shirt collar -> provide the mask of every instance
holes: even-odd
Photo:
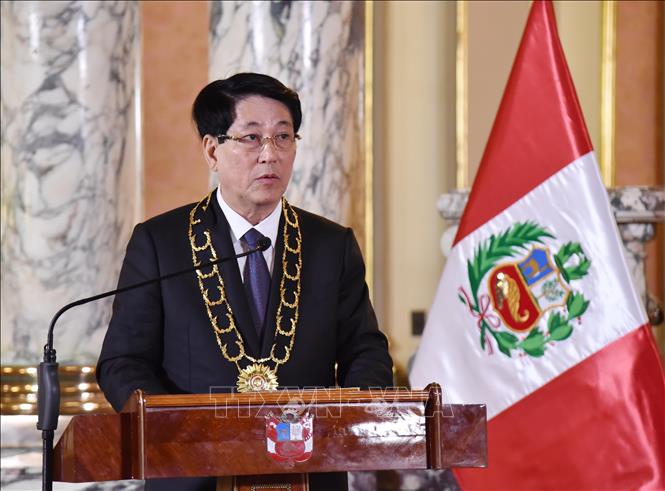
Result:
[[[256,225],[253,225],[235,211],[226,203],[221,194],[220,187],[217,188],[216,197],[221,208],[229,224],[231,231],[231,237],[233,242],[239,242],[241,237],[248,231],[253,228],[260,232],[264,236],[269,238],[271,242],[271,248],[274,248],[277,238],[282,208],[281,201],[276,205],[274,210],[263,220]]]

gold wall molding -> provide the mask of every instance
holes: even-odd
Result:
[[[370,298],[374,299],[374,226],[374,217],[373,166],[373,91],[374,87],[373,83],[374,55],[373,49],[374,39],[374,1],[365,1],[364,72],[364,193],[364,227],[366,263],[366,281],[368,286]]]
[[[469,187],[469,172],[468,121],[468,5],[466,0],[456,0],[456,7],[456,121],[456,189],[465,189]]]
[[[601,176],[606,187],[615,186],[615,148],[616,108],[616,35],[617,1],[602,1],[601,42],[601,89],[600,140],[599,159]]]
[[[77,414],[95,412],[112,412],[112,408],[105,398],[96,381],[95,374],[95,367],[90,366],[60,365],[58,369],[61,396],[60,407],[60,414]],[[5,365],[0,368],[2,382],[1,385],[0,414],[5,415],[37,415],[37,366],[25,366]]]

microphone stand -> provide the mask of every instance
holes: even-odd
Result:
[[[53,448],[54,432],[57,427],[60,409],[60,389],[58,371],[58,364],[56,360],[56,351],[53,346],[53,334],[55,323],[63,313],[74,307],[161,281],[207,267],[216,265],[231,259],[237,259],[258,252],[262,252],[270,247],[270,238],[264,237],[257,241],[257,247],[236,255],[217,259],[209,262],[162,276],[78,300],[70,303],[61,308],[53,317],[50,323],[47,340],[44,350],[43,360],[38,366],[38,414],[37,429],[42,431],[43,449],[42,491],[52,491],[53,479]]]

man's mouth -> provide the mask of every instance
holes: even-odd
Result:
[[[275,180],[279,179],[279,176],[273,173],[265,173],[267,174],[263,174],[258,177],[257,180],[262,181],[271,180]]]

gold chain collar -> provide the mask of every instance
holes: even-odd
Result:
[[[237,327],[231,306],[227,299],[223,278],[216,264],[206,272],[197,270],[199,288],[219,347],[224,358],[237,366],[239,373],[237,387],[240,392],[263,390],[272,390],[278,387],[277,368],[288,361],[293,347],[299,312],[299,304],[301,292],[300,281],[302,265],[301,248],[302,241],[298,216],[286,199],[282,198],[282,208],[284,216],[283,238],[284,248],[282,256],[282,276],[280,282],[280,301],[276,316],[276,332],[269,356],[264,358],[255,358],[246,353],[243,339]],[[202,216],[207,210],[214,192],[208,195],[195,206],[190,213],[188,235],[192,252],[192,259],[195,266],[218,259],[217,254],[213,246],[210,231],[202,227]],[[209,291],[218,292],[218,298],[212,300]]]

